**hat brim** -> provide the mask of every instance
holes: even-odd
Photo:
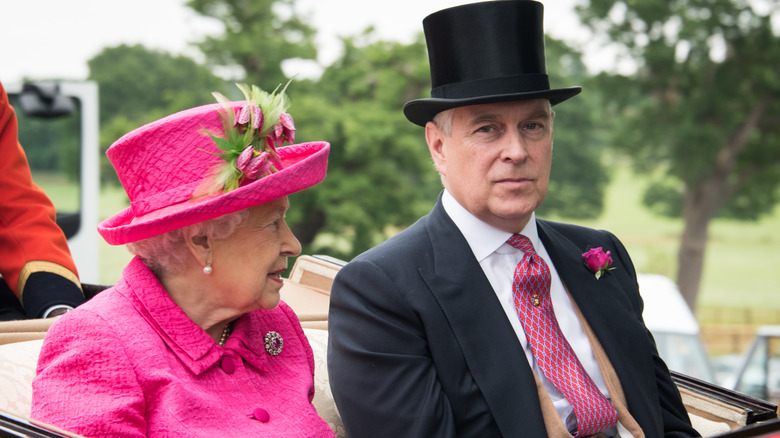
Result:
[[[423,127],[439,113],[446,110],[458,107],[473,105],[521,100],[528,100],[542,98],[548,99],[552,106],[560,103],[580,93],[582,88],[578,86],[566,88],[517,93],[492,95],[458,99],[436,98],[426,98],[413,100],[406,103],[403,108],[403,112],[407,119],[413,123]]]
[[[249,182],[230,192],[204,198],[194,199],[179,203],[136,217],[130,207],[105,220],[98,225],[98,231],[109,244],[120,245],[148,238],[190,225],[265,203],[302,190],[317,184],[323,180],[326,174],[328,154],[330,146],[328,142],[309,142],[277,148],[283,166],[281,170],[257,180]]]

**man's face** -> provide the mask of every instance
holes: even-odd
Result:
[[[521,231],[530,218],[532,213],[542,202],[547,192],[551,165],[554,116],[546,99],[529,100],[457,107],[453,110],[451,134],[447,135],[434,123],[430,122],[426,125],[426,137],[432,157],[446,188],[460,204],[475,216],[485,222],[505,231],[514,233]]]

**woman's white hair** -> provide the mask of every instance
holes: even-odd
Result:
[[[146,265],[155,273],[166,272],[175,272],[184,267],[187,257],[191,254],[185,242],[186,236],[205,236],[211,239],[221,239],[229,237],[248,217],[248,210],[241,210],[236,212],[223,215],[216,218],[190,225],[155,236],[127,244],[128,251],[141,258]]]

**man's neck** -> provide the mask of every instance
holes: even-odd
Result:
[[[478,218],[467,210],[449,193],[445,191],[442,196],[442,206],[466,240],[474,253],[475,257],[480,260],[488,255],[501,245],[514,233],[509,231],[498,228]],[[535,243],[538,239],[535,220],[535,216],[532,212],[530,219],[526,221],[526,225],[517,232],[531,238]]]

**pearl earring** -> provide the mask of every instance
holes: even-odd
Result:
[[[211,265],[209,264],[203,267],[203,272],[205,275],[209,275],[211,274],[213,270]]]

